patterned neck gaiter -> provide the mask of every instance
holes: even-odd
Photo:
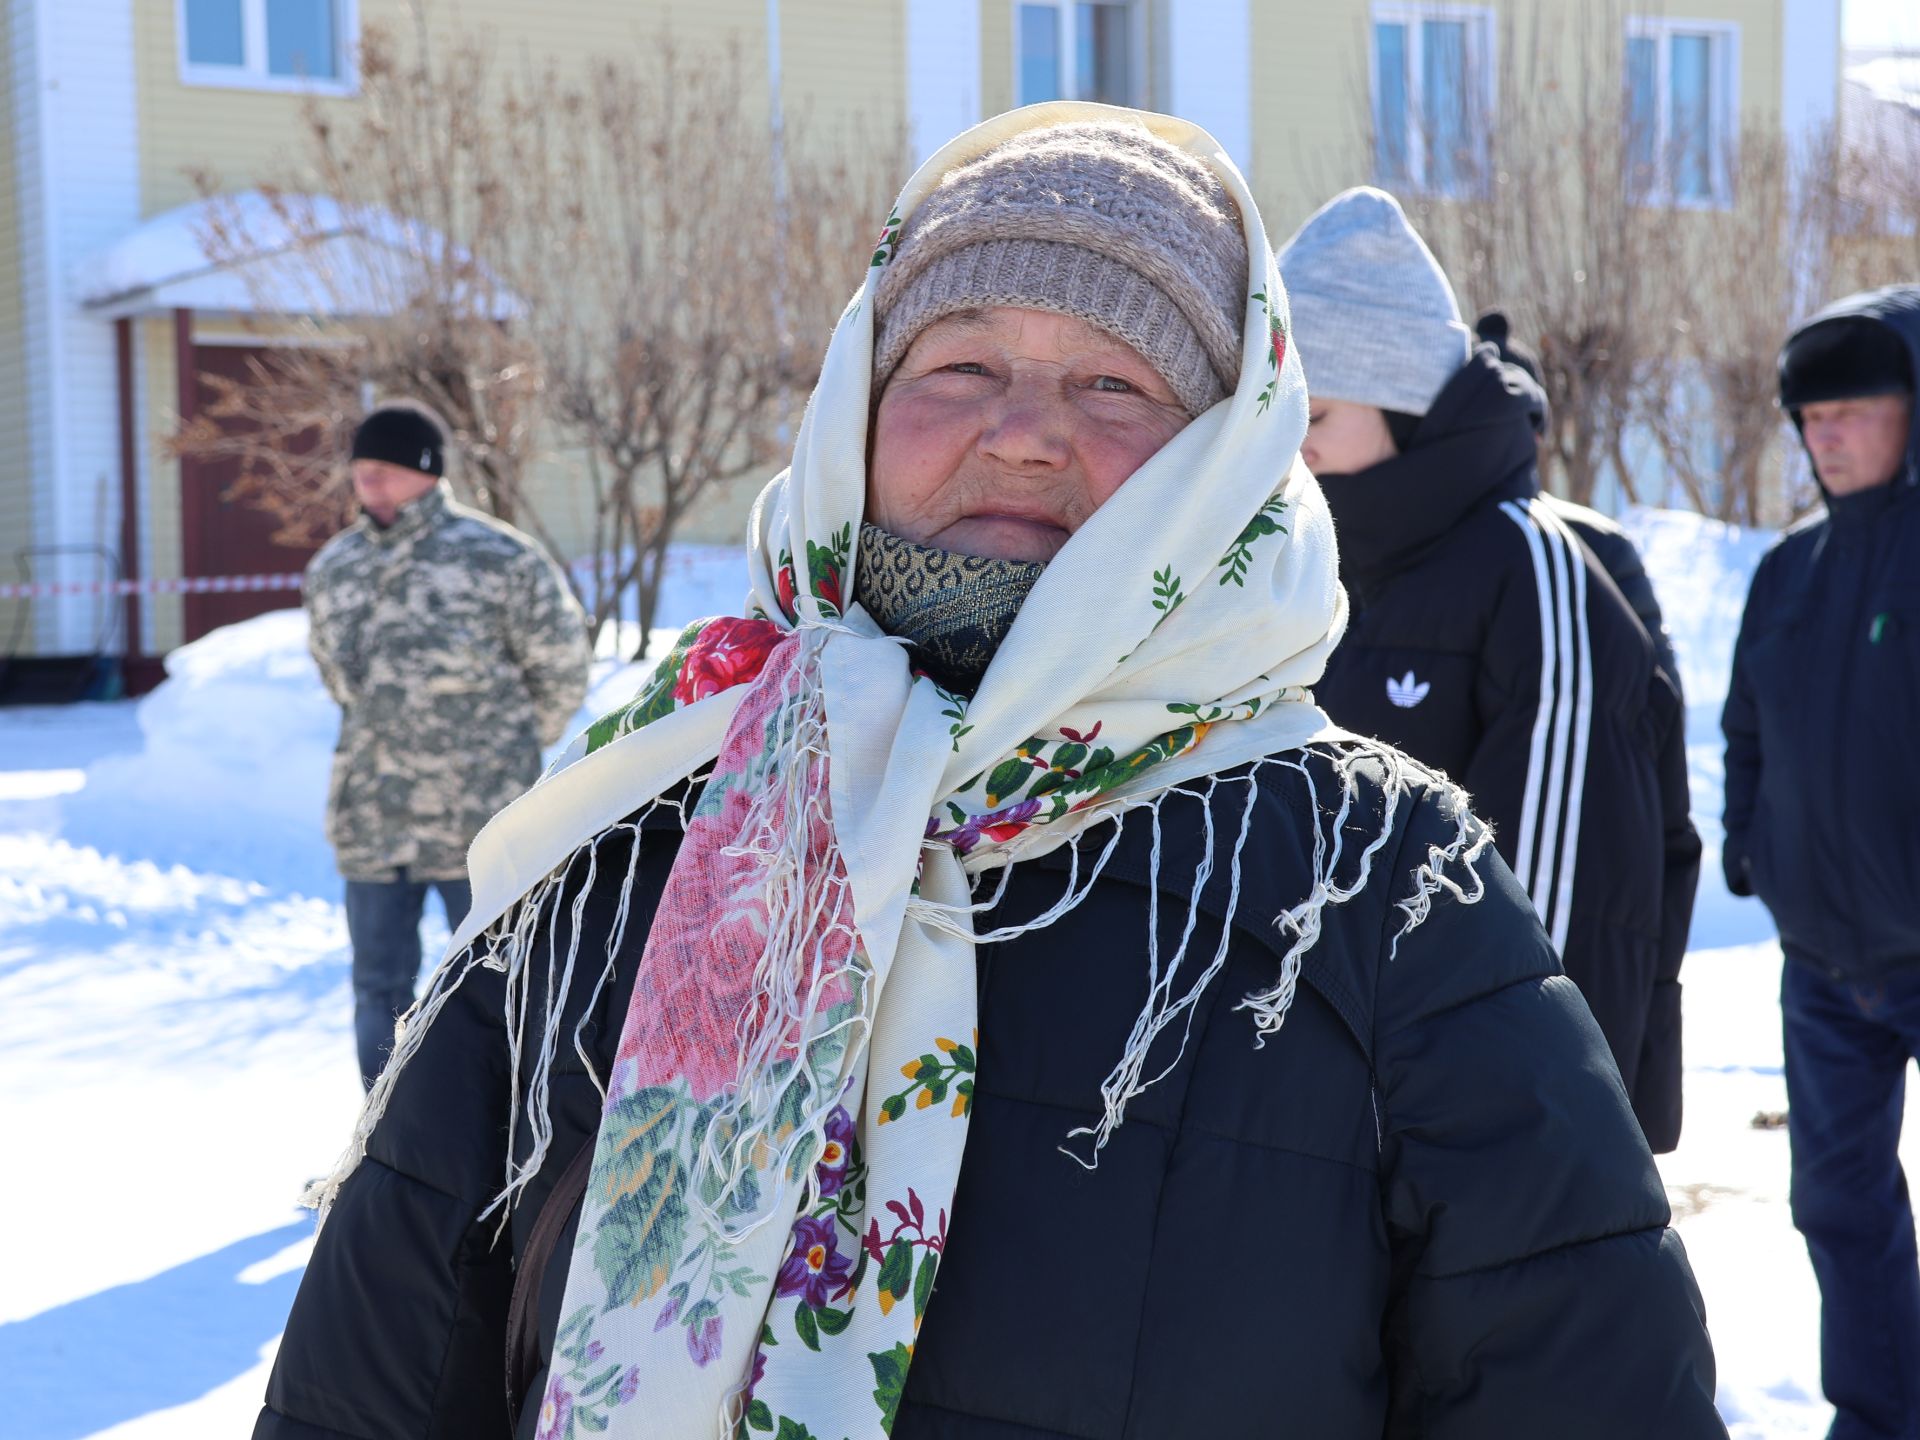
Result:
[[[918,545],[868,523],[861,527],[855,596],[883,630],[910,642],[912,663],[950,692],[972,696],[1026,599],[1046,567],[1043,563],[1004,561]]]

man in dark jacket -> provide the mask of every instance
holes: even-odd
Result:
[[[1353,609],[1348,631],[1316,692],[1336,722],[1394,744],[1463,781],[1529,895],[1607,1039],[1652,1148],[1670,1151],[1678,1142],[1682,1106],[1678,983],[1699,860],[1688,819],[1681,702],[1646,633],[1607,574],[1539,490],[1534,428],[1544,395],[1489,344],[1473,350],[1446,277],[1391,197],[1366,188],[1335,198],[1279,254],[1311,396],[1312,428],[1302,454],[1321,479],[1339,532],[1342,577]]]
[[[1780,357],[1780,401],[1799,429],[1826,501],[1825,512],[1790,530],[1756,568],[1742,624],[1723,721],[1727,741],[1724,869],[1733,893],[1760,896],[1776,921],[1786,959],[1782,988],[1794,1222],[1804,1235],[1822,1292],[1822,1383],[1836,1410],[1832,1440],[1920,1437],[1920,1272],[1912,1212],[1897,1152],[1908,1061],[1920,1054],[1920,634],[1920,426],[1913,422],[1915,379],[1920,376],[1920,286],[1906,285],[1849,297],[1817,315],[1791,337]]]

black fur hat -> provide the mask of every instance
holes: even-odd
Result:
[[[1814,323],[1791,338],[1782,351],[1779,362],[1780,406],[1794,412],[1809,404],[1894,394],[1911,394],[1915,389],[1912,360],[1899,332],[1881,320],[1866,315],[1845,315]]]

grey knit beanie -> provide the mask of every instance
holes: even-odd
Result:
[[[1360,186],[1337,195],[1318,210],[1280,250],[1277,260],[1291,307],[1292,331],[1311,394],[1424,416],[1437,394],[1469,358],[1473,343],[1445,274],[1394,198],[1381,190]]]
[[[1193,416],[1230,394],[1238,380],[1248,269],[1246,244],[1236,206],[1207,166],[1133,122],[1072,122],[1028,131],[952,170],[909,218],[875,293],[874,389],[877,395],[915,338],[932,322],[958,311],[995,306],[1031,308],[1080,318],[1124,340],[1150,362]]]

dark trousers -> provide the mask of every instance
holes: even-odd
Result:
[[[1791,1201],[1794,1223],[1804,1236],[1822,1295],[1821,1348],[1823,1391],[1837,1409],[1829,1440],[1920,1440],[1920,1267],[1907,1182],[1897,1155],[1908,1062],[1920,1052],[1920,973],[1871,982],[1837,981],[1816,965],[1788,960],[1781,985],[1792,1163]]]
[[[450,928],[458,928],[472,902],[468,880],[411,880],[403,867],[392,881],[346,880],[345,907],[351,945],[356,1039],[363,1086],[371,1089],[392,1047],[395,1020],[412,1004],[422,957],[419,928],[429,887],[439,894]]]

